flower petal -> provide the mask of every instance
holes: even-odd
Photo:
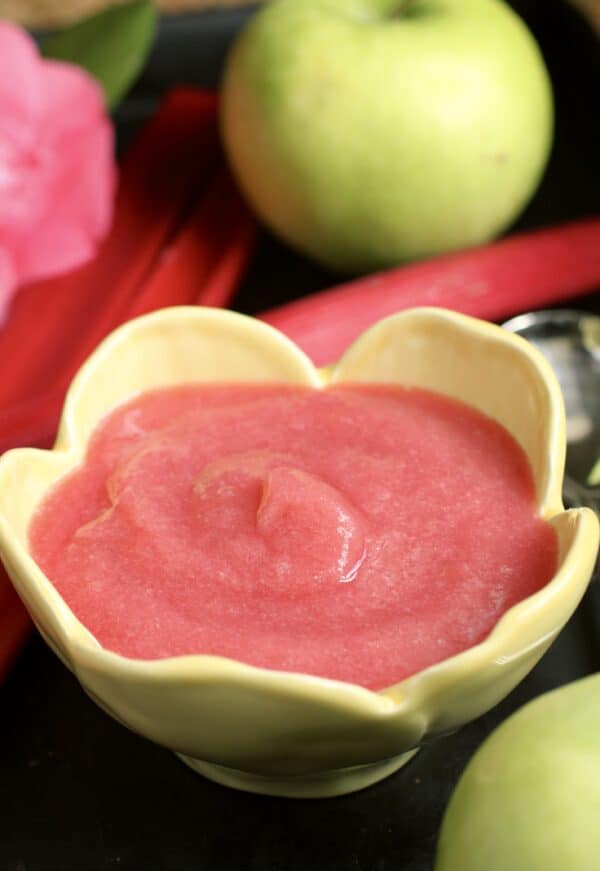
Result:
[[[45,211],[26,236],[11,239],[20,282],[28,282],[70,270],[82,264],[93,255],[98,244],[109,228],[111,223],[116,175],[113,158],[113,131],[108,119],[103,118],[88,129],[59,143],[61,155],[54,163],[52,177],[47,180],[47,201]]]
[[[39,119],[43,129],[47,129],[51,136],[55,134],[63,135],[68,131],[76,130],[94,123],[105,115],[105,105],[103,92],[99,83],[86,72],[75,65],[59,61],[49,60],[43,62],[43,74],[38,83],[41,101]]]
[[[31,124],[36,116],[41,98],[39,86],[43,78],[41,62],[36,44],[26,31],[8,22],[0,22],[0,115],[12,115]]]
[[[112,219],[117,173],[114,158],[114,136],[112,126],[108,119],[103,119],[73,141],[68,163],[61,166],[62,171],[57,178],[58,189],[56,195],[62,205],[57,214],[77,216],[92,237],[97,240],[103,237],[110,227]],[[77,183],[73,183],[72,168],[78,169]]]
[[[73,268],[91,257],[110,224],[115,184],[112,126],[105,109],[102,88],[92,77],[75,65],[41,58],[34,41],[25,31],[11,24],[0,23],[0,199],[0,245],[9,255],[19,283],[41,279]]]

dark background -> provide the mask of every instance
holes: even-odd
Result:
[[[327,871],[431,871],[436,837],[445,804],[468,759],[493,727],[531,697],[600,668],[600,589],[596,580],[570,623],[536,669],[500,706],[456,734],[424,748],[407,767],[385,781],[358,794],[330,800],[305,801],[265,798],[231,791],[196,776],[167,751],[131,734],[100,711],[37,636],[32,637],[6,684],[0,688],[0,871],[98,871],[112,867],[132,871],[237,871],[305,871],[312,868]],[[556,144],[544,182],[517,227],[539,226],[600,211],[598,92],[600,87],[600,50],[591,29],[561,0],[525,0],[513,4],[527,21],[541,45],[554,82],[557,111]],[[224,54],[232,36],[249,13],[234,11],[191,15],[163,21],[147,73],[117,115],[121,143],[125,143],[168,87],[181,82],[216,86]],[[266,235],[233,307],[252,313],[331,284],[335,279]],[[600,312],[600,296],[597,292],[574,304]]]

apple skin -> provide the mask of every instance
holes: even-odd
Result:
[[[539,697],[505,721],[483,744],[467,766],[447,808],[440,835],[435,871],[597,871],[600,867],[600,675],[594,675]]]
[[[221,112],[222,135],[233,171],[252,206],[265,223],[288,243],[334,270],[357,273],[388,267],[399,262],[486,242],[507,227],[525,206],[541,178],[552,143],[553,107],[550,81],[537,45],[520,18],[498,0],[274,0],[252,17],[231,50],[224,73]]]

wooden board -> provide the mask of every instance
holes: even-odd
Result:
[[[77,19],[111,5],[115,5],[124,0],[0,0],[0,17],[17,22],[27,27],[37,28],[54,27]],[[257,0],[155,0],[157,6],[163,13],[173,13],[220,8],[232,8],[250,5]],[[600,35],[600,0],[570,0],[583,14]]]
[[[588,21],[600,36],[600,0],[571,0],[572,3],[584,14]]]
[[[0,0],[0,19],[7,19],[31,28],[40,28],[55,27],[75,20],[112,5],[116,5],[123,0]],[[220,8],[232,8],[250,5],[257,0],[156,0],[157,7],[164,13],[172,13]]]

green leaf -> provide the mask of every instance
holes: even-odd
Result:
[[[152,2],[148,0],[135,0],[127,3],[114,6],[75,23],[52,36],[42,44],[42,53],[45,57],[71,62],[84,68],[100,82],[104,90],[108,107],[113,108],[120,100],[140,73],[152,44],[156,25],[156,15]]]
[[[600,458],[598,458],[588,477],[587,482],[588,486],[596,486],[600,485]]]

